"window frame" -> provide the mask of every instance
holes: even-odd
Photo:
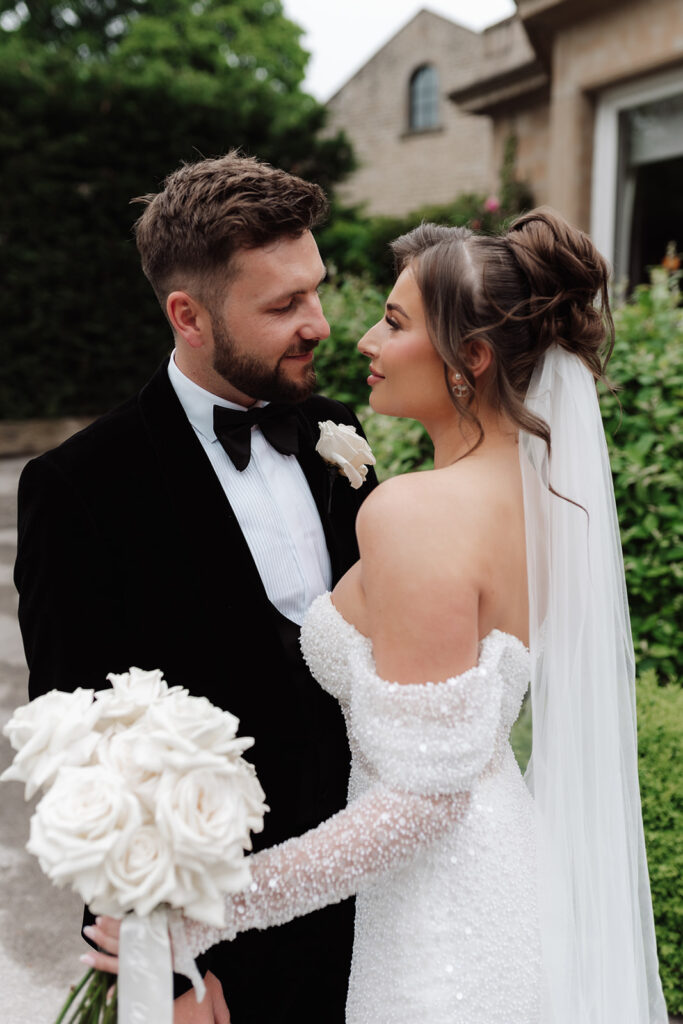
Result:
[[[408,134],[417,134],[441,129],[441,109],[439,89],[439,74],[436,65],[429,62],[425,62],[416,67],[410,76],[408,84]],[[433,96],[433,106],[434,120],[428,124],[417,126],[415,122],[414,114],[416,107],[415,97],[416,85],[419,76],[426,72],[430,72],[434,77]]]
[[[627,233],[623,230],[618,233],[620,214],[623,222],[624,214],[618,209],[620,161],[623,141],[620,135],[620,119],[622,114],[633,108],[683,93],[683,67],[671,70],[607,89],[598,96],[594,124],[591,193],[591,236],[597,248],[611,264],[616,278],[622,279],[628,271]],[[625,205],[629,204],[629,194],[625,198]]]

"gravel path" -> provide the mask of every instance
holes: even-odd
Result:
[[[79,933],[82,909],[78,896],[55,889],[42,874],[36,860],[24,850],[29,832],[29,821],[35,801],[24,804],[23,787],[17,783],[3,783],[0,787],[0,1018],[4,1024],[52,1024],[70,987],[83,973],[77,957],[87,948]],[[0,729],[9,718],[13,710],[27,699],[27,673],[16,615],[17,596],[11,579],[16,549],[16,491],[18,478],[25,459],[0,459]],[[12,753],[8,741],[0,735],[0,771],[9,764]]]

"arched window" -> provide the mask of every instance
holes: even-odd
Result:
[[[423,65],[414,72],[410,80],[409,93],[409,130],[418,131],[436,127],[439,123],[439,108],[438,75],[436,68],[431,65]]]

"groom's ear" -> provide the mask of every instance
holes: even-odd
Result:
[[[211,340],[211,319],[205,307],[188,293],[183,291],[172,291],[166,299],[166,312],[174,334],[183,338],[188,345],[193,348],[199,348]]]

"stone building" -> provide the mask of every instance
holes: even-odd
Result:
[[[403,212],[425,201],[446,201],[462,190],[494,190],[507,138],[517,139],[517,176],[531,187],[536,203],[548,203],[591,234],[601,250],[614,264],[616,276],[634,283],[646,278],[646,267],[661,260],[670,241],[683,250],[683,2],[679,0],[517,0],[517,14],[477,35],[453,24],[423,11],[396,36],[330,101],[336,126],[345,128],[356,145],[364,166],[351,181],[347,195],[381,212]],[[405,133],[407,97],[416,68],[432,60],[440,75],[442,128],[438,153],[430,133]]]
[[[533,60],[511,62],[503,72],[494,62],[484,63],[470,83],[451,91],[450,98],[460,109],[492,118],[494,164],[511,132],[518,138],[517,174],[530,183],[537,202],[554,206],[570,220],[590,232],[599,248],[614,265],[616,277],[635,283],[646,278],[646,266],[660,262],[670,241],[683,250],[683,3],[679,0],[517,0],[517,16],[533,48]],[[504,26],[492,26],[487,35],[494,38]]]
[[[464,191],[487,191],[491,184],[491,119],[463,112],[447,98],[450,92],[475,77],[481,65],[481,36],[425,9],[416,15],[328,101],[330,130],[344,129],[353,142],[360,168],[339,192],[345,203],[365,203],[370,213],[402,214],[425,204],[447,202]]]

